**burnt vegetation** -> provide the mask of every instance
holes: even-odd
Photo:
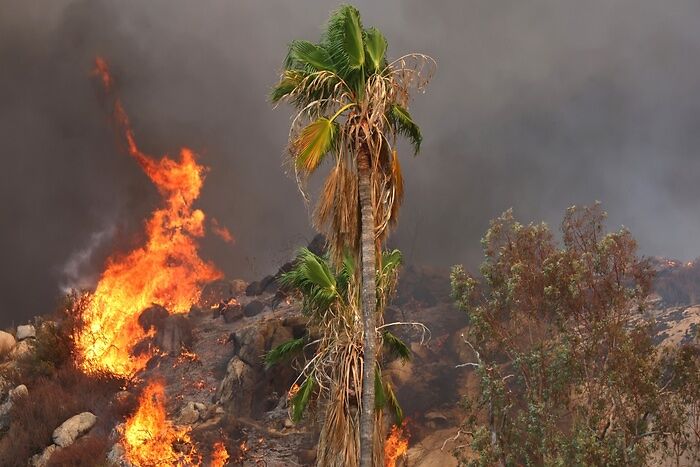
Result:
[[[110,434],[116,424],[133,410],[135,401],[128,398],[114,398],[124,384],[124,380],[105,374],[85,374],[74,362],[72,337],[77,323],[75,309],[77,296],[69,296],[57,312],[50,316],[35,319],[36,338],[31,339],[30,351],[18,358],[0,365],[0,376],[7,386],[26,385],[29,395],[15,400],[9,414],[11,422],[0,437],[0,465],[25,467],[29,458],[42,452],[52,441],[52,434],[55,428],[75,414],[88,411],[98,415],[97,423],[89,433],[71,445],[56,452],[49,461],[49,466],[84,466],[107,465],[106,455],[110,447]]]

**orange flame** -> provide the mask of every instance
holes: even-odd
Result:
[[[219,441],[214,444],[214,450],[212,454],[211,463],[211,467],[224,467],[229,459],[230,457],[223,442]]]
[[[235,239],[227,227],[221,225],[216,218],[212,218],[212,232],[219,237],[226,243],[234,243]]]
[[[163,384],[159,382],[155,382],[148,385],[140,397],[139,406],[135,414],[125,422],[122,432],[122,443],[124,447],[126,459],[133,465],[155,467],[184,466],[199,465],[201,460],[193,446],[189,452],[179,452],[175,450],[174,443],[192,446],[189,428],[178,428],[166,419],[165,402],[165,394]]]
[[[149,335],[137,322],[139,314],[154,303],[164,306],[172,313],[186,313],[198,299],[202,284],[220,278],[221,274],[212,263],[206,262],[199,257],[196,238],[204,235],[205,213],[192,207],[200,192],[203,183],[205,168],[197,163],[195,154],[189,149],[182,147],[179,162],[166,156],[158,160],[142,152],[138,147],[128,118],[118,98],[114,98],[114,115],[117,126],[126,139],[129,154],[136,160],[163,197],[163,206],[153,212],[146,224],[147,241],[144,245],[122,256],[114,255],[110,258],[94,292],[88,299],[83,315],[83,327],[76,338],[78,358],[83,369],[87,371],[107,371],[120,376],[130,377],[143,368],[153,352],[134,356],[131,351],[134,345]],[[113,82],[105,61],[97,57],[94,73],[99,76],[106,90],[110,92]]]
[[[406,421],[401,426],[395,425],[392,426],[389,436],[386,441],[384,447],[385,467],[395,467],[397,460],[404,456],[407,453],[409,444],[406,429]]]

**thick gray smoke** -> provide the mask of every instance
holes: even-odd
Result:
[[[315,38],[335,2],[315,1],[61,0],[0,0],[0,139],[2,143],[0,325],[20,321],[51,310],[63,284],[78,283],[97,271],[109,250],[137,245],[141,223],[159,198],[137,165],[118,148],[99,89],[89,74],[95,54],[110,61],[119,93],[132,120],[141,147],[150,154],[173,153],[182,145],[195,149],[210,169],[199,205],[232,230],[238,242],[232,246],[211,238],[203,251],[230,276],[252,277],[266,272],[312,235],[306,209],[292,179],[283,174],[281,159],[291,112],[288,108],[271,109],[266,100],[290,38]],[[365,24],[379,26],[389,38],[391,56],[417,50],[433,55],[440,67],[426,94],[417,96],[412,111],[426,134],[423,154],[404,158],[407,192],[401,223],[393,239],[411,261],[441,265],[480,260],[479,240],[491,219],[512,205],[520,219],[558,223],[566,206],[600,199],[610,213],[610,226],[625,225],[637,236],[644,253],[692,259],[700,252],[695,233],[700,227],[699,153],[700,139],[700,3],[694,0],[536,0],[359,1]]]

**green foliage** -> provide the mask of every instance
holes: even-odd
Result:
[[[404,361],[410,361],[412,353],[410,349],[403,341],[393,334],[385,330],[382,335],[382,343],[385,349],[391,354],[399,358]]]
[[[282,361],[286,360],[299,353],[302,351],[307,340],[305,336],[297,339],[293,339],[283,343],[270,350],[265,356],[265,368],[268,369],[276,365]]]
[[[649,326],[637,316],[645,307],[653,274],[647,262],[637,258],[635,241],[627,230],[605,234],[603,228],[604,213],[597,204],[590,208],[570,208],[562,224],[562,245],[558,245],[546,224],[523,225],[515,221],[510,210],[492,223],[483,240],[485,260],[480,269],[481,279],[468,275],[462,267],[452,269],[453,297],[471,321],[466,343],[473,351],[480,384],[479,393],[467,395],[468,429],[472,434],[472,448],[479,456],[464,463],[484,465],[649,465],[659,455],[669,455],[670,440],[677,438],[676,449],[689,455],[693,430],[688,427],[689,411],[700,399],[680,375],[692,374],[698,359],[673,357],[661,359],[651,340]],[[676,380],[680,387],[671,391]]]
[[[312,395],[315,388],[316,384],[313,374],[312,374],[307,377],[291,400],[292,412],[292,420],[296,422],[300,421]]]
[[[407,138],[413,147],[415,155],[419,153],[422,140],[422,135],[419,127],[416,125],[407,109],[404,108],[400,105],[396,104],[391,106],[391,109],[388,115],[389,116],[389,120],[396,130],[397,133]]]

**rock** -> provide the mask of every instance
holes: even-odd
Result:
[[[249,303],[243,308],[243,314],[247,317],[252,317],[257,315],[264,310],[264,304],[258,300],[254,300]]]
[[[155,337],[151,340],[158,348],[167,353],[179,353],[182,347],[191,348],[193,338],[192,331],[192,326],[187,316],[180,314],[170,315],[167,309],[159,305],[153,305],[142,312],[138,319],[138,321],[142,328],[147,331],[151,329],[156,329]],[[139,345],[135,346],[134,353],[138,354],[140,350],[145,350],[150,342],[144,341]]]
[[[237,416],[246,416],[250,415],[252,409],[253,393],[255,386],[255,373],[252,367],[235,355],[228,363],[226,375],[221,382],[217,392],[217,398],[220,403],[226,406],[229,411]]]
[[[316,461],[317,453],[317,449],[300,449],[298,452],[298,458],[299,462],[303,465],[314,465]]]
[[[16,344],[16,340],[14,336],[9,333],[4,331],[0,331],[0,357],[4,357],[8,355],[12,351]]]
[[[179,353],[182,347],[191,348],[193,340],[192,325],[186,316],[180,315],[172,315],[166,320],[162,329],[159,329],[156,335],[156,344],[164,351],[170,353]]]
[[[243,307],[237,302],[226,304],[220,308],[220,312],[223,317],[225,323],[231,323],[241,319],[244,315]]]
[[[9,356],[13,360],[19,360],[23,359],[31,354],[34,348],[34,340],[25,340],[18,342],[14,347]]]
[[[163,306],[155,304],[142,311],[138,318],[139,325],[146,331],[150,330],[152,328],[156,328],[162,327],[162,323],[167,319],[170,314],[168,310]]]
[[[234,297],[235,294],[232,283],[222,279],[211,282],[204,287],[200,296],[199,305],[203,308],[209,308],[221,302],[225,302]]]
[[[284,421],[284,427],[286,428],[290,428],[294,427],[294,422],[290,419],[287,417]]]
[[[319,256],[323,256],[327,250],[327,242],[325,236],[321,234],[316,234],[312,240],[309,244],[307,248],[313,253]]]
[[[196,423],[200,418],[200,413],[195,406],[193,402],[188,402],[181,410],[178,419],[178,424],[185,425],[190,425]]]
[[[65,447],[71,445],[76,439],[90,430],[95,425],[97,418],[95,415],[89,412],[84,412],[70,418],[54,430],[52,437],[54,443],[60,447]]]
[[[125,451],[123,447],[120,443],[115,443],[107,454],[107,459],[110,465],[114,465],[118,467],[135,467],[125,459]]]
[[[248,285],[246,282],[240,279],[234,279],[231,283],[231,288],[234,294],[234,295],[239,296],[244,294]]]
[[[29,464],[33,467],[44,467],[48,465],[51,457],[56,451],[61,449],[57,445],[53,444],[44,449],[41,454],[37,454],[31,457]]]
[[[26,385],[20,385],[15,388],[9,391],[7,399],[0,406],[0,429],[4,429],[9,427],[11,421],[10,417],[12,408],[15,402],[21,398],[28,396],[28,391]]]
[[[249,284],[244,293],[248,296],[256,296],[260,295],[264,292],[269,288],[276,288],[276,281],[274,276],[268,275],[259,281],[253,282]]]
[[[36,338],[36,331],[33,325],[28,324],[26,325],[21,325],[17,327],[16,338],[19,342],[27,338]]]
[[[251,326],[235,333],[233,338],[236,352],[242,361],[253,367],[257,368],[262,366],[262,357],[266,350],[265,344],[267,338],[270,334],[268,329],[264,327]]]
[[[9,391],[8,399],[13,402],[16,402],[18,399],[26,397],[29,395],[27,387],[23,384],[22,384]]]
[[[266,347],[269,349],[273,349],[281,344],[294,339],[293,333],[291,329],[287,327],[281,326],[277,326],[274,330],[271,338],[269,343]]]

